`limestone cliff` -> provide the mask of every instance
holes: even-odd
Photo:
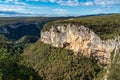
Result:
[[[75,55],[79,54],[80,53],[81,53],[86,56],[91,57],[93,57],[99,60],[100,60],[101,63],[105,63],[109,64],[110,62],[110,53],[115,49],[116,45],[116,40],[114,39],[104,41],[91,30],[82,25],[78,26],[80,25],[66,24],[55,24],[53,25],[52,25],[50,30],[48,31],[41,32],[41,41],[45,43],[52,44],[52,46],[59,47],[61,47],[72,50],[75,52]]]

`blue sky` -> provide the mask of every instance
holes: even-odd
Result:
[[[120,13],[120,0],[0,0],[0,16],[74,16],[87,15],[91,14],[108,13]]]

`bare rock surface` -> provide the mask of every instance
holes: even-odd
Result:
[[[52,25],[50,30],[49,31],[41,32],[41,38],[40,40],[45,43],[51,44],[53,46],[57,47],[61,47],[72,50],[75,52],[75,55],[79,54],[80,53],[81,53],[86,56],[91,57],[93,57],[99,60],[100,60],[101,63],[105,63],[109,64],[110,62],[110,56],[111,54],[109,53],[113,52],[116,47],[117,42],[116,41],[115,39],[105,40],[107,41],[101,40],[102,39],[98,36],[91,30],[82,25],[78,26],[80,25],[68,24],[55,24],[53,25]]]

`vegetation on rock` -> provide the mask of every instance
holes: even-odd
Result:
[[[84,25],[86,27],[90,28],[94,32],[103,39],[108,39],[113,38],[117,35],[120,35],[120,14],[115,14],[117,15],[110,15],[96,16],[88,17],[80,18],[76,18],[65,20],[60,20],[48,23],[49,24],[46,24],[42,30],[43,31],[49,31],[51,27],[51,25],[56,24],[67,24],[69,23],[77,25]]]
[[[110,69],[108,76],[108,80],[120,80],[120,54],[119,56],[120,53],[118,53],[117,56],[116,56],[114,61],[112,61]]]

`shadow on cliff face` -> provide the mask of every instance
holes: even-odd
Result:
[[[3,25],[5,26],[0,27],[0,34],[3,34],[8,40],[17,41],[17,40],[20,41],[22,39],[23,42],[24,40],[23,39],[28,39],[26,41],[32,42],[30,41],[35,42],[40,38],[40,33],[42,28],[46,22],[42,23],[41,21],[41,23],[33,22],[32,23],[28,22],[28,23],[23,22],[19,23],[18,21],[18,23]]]
[[[15,26],[19,26],[14,28],[9,25],[6,26],[6,28],[8,32],[9,33],[5,34],[6,37],[11,40],[17,40],[21,38],[26,35],[35,36],[35,37],[39,37],[40,36],[39,32],[40,34],[40,31],[36,24],[32,23],[24,24],[20,23],[23,25],[17,25]],[[13,24],[13,26],[14,26],[14,25]]]

